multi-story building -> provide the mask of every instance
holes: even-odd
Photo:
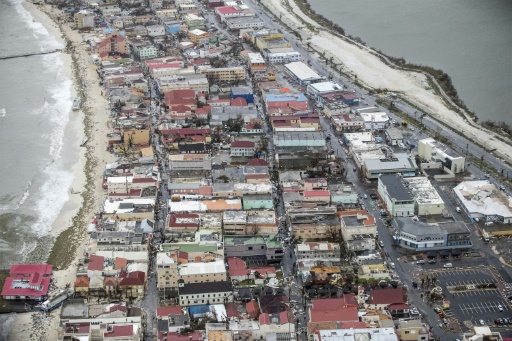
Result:
[[[237,257],[246,260],[259,260],[266,261],[269,263],[275,263],[280,262],[283,257],[283,249],[281,244],[275,237],[275,235],[242,235],[238,236],[224,236],[225,256],[228,257]]]
[[[420,140],[418,142],[418,155],[421,159],[425,160],[430,163],[437,163],[439,167],[453,174],[461,173],[465,171],[465,157],[459,155],[450,150],[445,146],[431,138]]]
[[[414,197],[409,188],[405,186],[402,177],[397,174],[384,174],[379,176],[378,185],[378,189],[379,195],[383,200],[386,206],[387,210],[391,216],[413,216],[415,213],[415,204]]]
[[[114,32],[106,36],[107,37],[93,47],[94,52],[98,54],[108,53],[109,54],[113,54],[117,53],[119,54],[129,56],[129,50],[128,43],[125,37],[116,31]]]
[[[250,157],[254,156],[255,150],[255,143],[251,141],[236,141],[231,143],[230,151],[230,155],[232,156],[241,157]]]
[[[188,32],[188,36],[191,42],[197,45],[208,43],[209,35],[209,33],[200,29],[195,29]]]
[[[427,341],[429,338],[429,329],[426,324],[419,319],[398,319],[397,333],[399,340],[408,341]]]
[[[225,18],[224,22],[225,22],[229,30],[252,29],[257,29],[261,28],[265,26],[265,24],[262,20],[257,17],[238,16],[240,17],[231,17]]]
[[[233,301],[233,290],[230,283],[231,282],[224,281],[220,282],[200,283],[192,283],[188,284],[180,283],[178,288],[180,305],[185,306],[203,305],[212,304],[224,304]]]
[[[367,211],[363,210],[351,210],[347,211],[341,211],[337,213],[340,218],[341,228],[341,232],[345,241],[353,240],[355,235],[370,235],[375,237],[377,233],[377,228],[375,218],[368,213]]]
[[[333,265],[339,264],[340,260],[340,249],[339,244],[334,243],[322,242],[306,242],[299,244],[297,244],[295,248],[296,262],[309,261],[317,262],[318,261],[328,261],[333,263]]]
[[[84,10],[80,10],[82,11],[77,12],[74,17],[76,26],[79,30],[90,28],[94,28],[94,13],[90,11]]]
[[[169,166],[171,171],[197,170],[203,171],[206,170],[211,170],[212,164],[211,158],[209,154],[174,154],[169,156]]]
[[[134,44],[134,51],[137,57],[141,60],[149,59],[158,57],[159,53],[159,50],[157,46],[152,44],[141,44],[143,45]]]
[[[270,62],[274,64],[281,64],[294,62],[301,61],[302,57],[300,53],[295,51],[293,48],[271,48],[265,50],[264,53]]]
[[[202,74],[206,74],[207,78],[212,82],[233,82],[245,80],[245,69],[242,67],[237,66],[237,67],[214,68],[204,69],[200,70]]]
[[[202,17],[192,13],[187,13],[184,17],[185,24],[188,26],[189,31],[191,31],[197,29],[203,29],[205,26],[205,18]]]

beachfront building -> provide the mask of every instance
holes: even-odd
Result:
[[[429,164],[434,163],[439,167],[452,174],[460,173],[465,171],[465,157],[458,155],[445,146],[431,138],[427,138],[418,141],[418,156]],[[428,168],[432,168],[430,164]]]
[[[94,28],[94,13],[91,11],[85,10],[81,10],[74,15],[75,24],[78,29],[81,30],[85,29]]]
[[[137,220],[150,219],[154,218],[154,212],[155,198],[144,198],[115,200],[111,198],[105,200],[103,207],[103,216],[115,220],[130,220],[128,221]]]
[[[262,20],[257,17],[240,16],[236,17],[225,18],[225,22],[229,30],[233,31],[243,29],[259,29],[265,26],[265,24]]]
[[[293,62],[284,65],[286,72],[295,80],[302,86],[309,85],[307,84],[318,82],[325,78],[321,76],[309,67],[309,66],[302,62]]]
[[[300,53],[296,51],[292,48],[268,48],[263,51],[264,55],[271,63],[276,64],[281,64],[295,62],[300,61],[302,58]]]
[[[281,32],[274,30],[262,29],[264,30],[253,32],[251,33],[250,38],[251,42],[256,46],[259,51],[263,51],[270,48],[290,48],[291,44],[286,40]]]
[[[119,54],[127,56],[130,54],[128,43],[125,37],[117,31],[112,32],[114,33],[109,34],[100,42],[93,47],[94,53],[101,55],[105,53],[110,54]]]
[[[1,293],[2,298],[6,300],[29,300],[42,301],[47,298],[50,281],[50,277],[53,269],[52,265],[44,264],[12,264],[9,273],[9,277],[6,278]]]

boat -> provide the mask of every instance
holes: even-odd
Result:
[[[73,290],[69,289],[65,290],[61,290],[58,294],[51,298],[43,302],[40,306],[40,310],[45,312],[49,312],[55,309],[61,305],[69,298],[73,296],[74,292]]]
[[[79,96],[75,98],[73,102],[72,109],[75,111],[80,109],[81,107],[81,97]]]
[[[85,138],[80,145],[80,147],[84,147],[88,141],[88,138]]]

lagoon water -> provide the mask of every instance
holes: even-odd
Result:
[[[476,113],[480,120],[489,120],[504,121],[512,124],[512,39],[512,0],[375,0],[308,0],[315,11],[343,27],[347,34],[360,37],[369,46],[380,50],[388,55],[405,58],[408,62],[427,65],[443,70],[450,75],[460,97],[472,111]]]
[[[69,196],[69,190],[73,176],[71,169],[78,159],[78,154],[70,142],[67,129],[72,101],[72,82],[68,75],[62,53],[54,53],[23,58],[0,60],[0,153],[2,160],[0,166],[0,268],[7,268],[14,262],[44,261],[50,250],[52,239],[49,235],[52,224]],[[63,47],[62,43],[53,36],[24,9],[22,0],[0,0],[0,56],[46,51]]]

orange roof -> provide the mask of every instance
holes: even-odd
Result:
[[[75,289],[77,287],[89,287],[89,282],[90,284],[89,277],[85,276],[80,276],[78,277],[77,277],[75,282],[74,285]]]
[[[115,265],[114,269],[117,270],[119,270],[123,268],[126,268],[127,264],[127,259],[124,258],[116,257],[115,261]]]
[[[281,88],[281,92],[284,93],[290,92],[290,89],[285,87],[283,88]]]

